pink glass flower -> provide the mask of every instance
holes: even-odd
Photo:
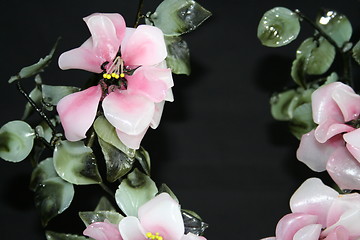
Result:
[[[92,239],[101,240],[123,240],[118,229],[118,225],[112,224],[108,222],[96,222],[91,224],[84,230],[83,234],[92,238]]]
[[[173,82],[171,70],[166,67],[165,59],[167,55],[163,34],[160,29],[152,26],[142,25],[136,28],[126,28],[124,18],[118,14],[106,14],[96,13],[84,18],[92,36],[78,48],[69,51],[62,54],[59,59],[59,65],[61,69],[81,69],[97,73],[103,73],[103,78],[97,85],[65,97],[59,102],[57,108],[66,138],[70,141],[76,141],[84,138],[87,131],[91,126],[96,116],[99,102],[101,102],[105,117],[117,130],[118,136],[123,143],[131,148],[137,149],[148,127],[156,128],[159,123],[165,101],[173,101],[171,89]]]
[[[360,219],[360,196],[358,193],[339,195],[336,191],[322,183],[320,179],[314,178],[310,178],[303,183],[293,195],[290,200],[290,206],[292,213],[285,215],[278,223],[276,229],[276,237],[266,239],[281,240],[316,240],[320,239],[333,240],[352,240],[360,238],[360,229],[358,226]]]
[[[359,176],[360,170],[360,128],[359,130],[360,122],[359,118],[360,110],[360,96],[355,93],[351,87],[339,82],[335,82],[323,86],[316,90],[312,95],[312,109],[314,122],[318,124],[317,128],[302,136],[299,148],[297,152],[297,158],[313,170],[318,172],[327,170],[336,183],[343,189],[360,189],[360,180]]]

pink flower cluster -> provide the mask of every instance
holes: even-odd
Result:
[[[162,31],[154,26],[142,25],[136,28],[127,28],[123,17],[118,14],[106,14],[96,13],[84,18],[92,36],[78,48],[69,51],[62,54],[59,59],[59,65],[61,69],[81,69],[96,73],[102,73],[102,78],[97,85],[76,93],[71,94],[63,98],[58,104],[57,108],[66,138],[70,141],[77,141],[85,138],[86,133],[91,126],[97,114],[98,105],[100,101],[106,119],[115,127],[119,139],[127,146],[134,149],[139,148],[140,143],[149,126],[154,128],[158,126],[165,101],[174,101],[171,89],[173,82],[171,70],[166,67],[165,59],[167,55],[166,47]]]
[[[359,117],[360,113],[360,96],[355,93],[351,87],[339,82],[335,82],[323,86],[316,90],[312,95],[312,109],[314,122],[318,124],[317,128],[302,136],[300,144],[297,153],[297,158],[313,170],[319,172],[327,170],[329,174],[341,189],[355,189],[360,190],[360,121]]]
[[[84,231],[84,235],[88,236],[96,240],[145,240],[149,239],[160,240],[206,240],[205,238],[191,233],[184,234],[184,225],[179,205],[168,193],[161,193],[143,205],[138,210],[138,217],[128,216],[122,219],[118,225],[112,224],[108,222],[95,222],[88,226]]]
[[[355,240],[360,238],[360,229],[359,225],[360,219],[360,195],[356,193],[340,195],[333,189],[323,184],[320,179],[314,178],[310,178],[303,183],[292,196],[290,200],[290,206],[292,213],[288,214],[281,218],[276,227],[276,236],[262,240],[317,240],[321,239],[326,240]]]

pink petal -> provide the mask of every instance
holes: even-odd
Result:
[[[122,143],[128,147],[134,149],[139,149],[140,145],[141,142],[147,130],[147,127],[143,132],[137,135],[129,135],[120,131],[117,128],[116,131],[117,135]]]
[[[155,110],[153,118],[150,125],[151,128],[156,129],[158,126],[160,122],[164,106],[165,102],[166,101],[161,101],[163,102],[155,103]]]
[[[338,123],[334,121],[331,119],[324,121],[319,124],[315,131],[315,137],[320,143],[324,143],[334,136],[341,133],[345,132],[349,132],[354,130],[354,128],[348,125],[342,123]]]
[[[349,153],[345,147],[341,147],[334,152],[330,157],[326,167],[329,174],[336,183],[341,189],[353,189],[360,190],[360,163]]]
[[[122,238],[118,229],[118,226],[114,224],[102,222],[95,222],[90,225],[84,230],[83,234],[92,238],[96,240],[122,240]]]
[[[172,89],[168,89],[165,99],[166,101],[173,102],[174,101],[174,97],[173,94]]]
[[[119,230],[121,235],[124,240],[147,240],[146,233],[146,232],[142,226],[137,218],[133,216],[129,216],[122,219],[119,224]]]
[[[311,170],[318,172],[324,171],[326,169],[326,165],[329,157],[337,148],[343,146],[344,142],[341,136],[336,136],[330,139],[325,143],[320,143],[315,139],[314,134],[314,129],[308,133],[303,135],[298,149],[296,154],[298,160],[306,164]]]
[[[347,148],[354,157],[360,162],[360,129],[356,129],[356,130],[347,133],[343,135],[344,140],[347,142]]]
[[[344,121],[347,122],[358,118],[360,111],[360,96],[356,94],[355,93],[351,87],[345,84],[341,83],[341,86],[337,87],[334,91],[332,95],[333,98],[336,102],[342,112],[342,113],[344,117]]]
[[[305,213],[318,216],[318,223],[322,224],[323,227],[327,227],[326,222],[328,214],[329,209],[335,198],[339,195],[337,191],[323,184],[321,180],[317,178],[309,178],[298,188],[292,196],[290,200],[290,207],[292,212]]]
[[[155,108],[154,103],[145,98],[141,96],[129,94],[129,92],[125,90],[125,91],[116,90],[110,93],[103,101],[102,106],[104,111],[104,115],[111,124],[120,131],[130,135],[138,135],[142,133],[150,124],[152,120],[154,114]]]
[[[323,239],[325,240],[349,240],[349,233],[346,228],[342,227],[344,226],[339,226],[334,229],[334,230],[330,232],[326,238]]]
[[[292,213],[286,215],[282,218],[281,218],[276,227],[276,239],[283,240],[293,240],[294,234],[302,228],[308,225],[317,223],[317,216],[303,213]]]
[[[312,102],[313,118],[314,122],[318,124],[327,120],[332,119],[340,123],[344,122],[343,116],[341,111],[337,104],[332,97],[332,93],[333,93],[335,89],[343,87],[344,84],[339,82],[335,82],[322,86],[312,93]]]
[[[339,226],[343,226],[348,232],[349,233],[349,237],[352,239],[360,237],[360,229],[359,225],[360,219],[360,209],[351,209],[347,211],[340,217],[340,218],[338,222],[331,226],[330,226],[324,230],[322,235],[326,236],[327,235],[331,233],[335,228]]]
[[[330,226],[334,224],[340,219],[341,215],[350,209],[360,209],[360,195],[357,193],[351,193],[353,194],[349,194],[339,195],[339,197],[335,198],[329,210],[329,212],[327,220],[327,226]]]
[[[189,234],[183,235],[184,236],[180,239],[183,240],[206,240],[206,238],[202,236],[198,236],[192,233],[187,233]]]
[[[145,25],[140,25],[134,32],[127,40],[122,42],[121,51],[122,58],[123,58],[126,65],[154,65],[164,60],[167,56],[167,52],[163,34],[161,30],[153,26]]]
[[[359,163],[360,161],[360,148],[354,146],[350,144],[346,144],[346,146],[348,150]]]
[[[135,71],[133,75],[127,77],[128,83],[128,91],[134,94],[140,94],[148,98],[154,102],[159,102],[163,101],[166,97],[168,89],[169,89],[174,85],[172,77],[171,69],[166,69],[151,67],[144,66],[139,68]]]
[[[165,193],[161,193],[143,205],[139,208],[138,213],[139,219],[143,227],[148,231],[153,233],[158,232],[165,239],[180,239],[184,233],[184,225],[179,205],[169,194]]]
[[[318,240],[320,235],[321,229],[322,228],[321,224],[311,224],[302,228],[294,234],[293,240]]]
[[[98,85],[89,88],[85,90],[71,94],[65,97],[60,100],[57,106],[57,110],[60,118],[61,123],[64,129],[65,137],[70,141],[77,141],[86,137],[85,135],[87,131],[91,126],[96,116],[98,106],[102,93],[101,87]]]

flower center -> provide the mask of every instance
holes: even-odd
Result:
[[[117,79],[126,77],[125,76],[124,69],[124,63],[123,59],[119,56],[118,55],[104,74],[103,72],[103,78],[105,79],[109,79],[109,80],[113,78]],[[104,63],[102,67],[104,67]]]
[[[163,237],[157,232],[154,234],[150,232],[148,232],[147,231],[146,236],[148,239],[159,240],[163,240]]]

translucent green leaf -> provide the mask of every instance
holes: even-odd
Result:
[[[360,64],[360,41],[358,41],[355,45],[352,50],[352,55],[355,61],[359,64]]]
[[[42,97],[41,88],[42,81],[40,75],[36,75],[35,80],[36,85],[34,89],[29,93],[29,97],[38,105],[41,104]],[[24,113],[23,112],[22,120],[23,120],[29,117],[34,111],[33,107],[29,104],[31,103],[26,103]]]
[[[82,236],[80,236],[72,234],[58,233],[50,231],[46,231],[46,239],[49,240],[88,240],[89,238]]]
[[[202,221],[202,220],[199,215],[192,211],[183,209],[181,211],[184,222],[185,230],[185,234],[189,233],[190,232],[197,235],[202,235],[206,228],[208,228],[208,224]]]
[[[135,167],[134,171],[128,174],[127,178],[122,181],[117,190],[115,194],[115,198],[118,205],[123,212],[128,216],[137,216],[138,210],[139,207],[154,197],[158,191],[158,190],[153,180],[148,176],[142,173],[137,169]]]
[[[263,45],[270,47],[278,47],[286,45],[295,40],[299,33],[300,29],[299,19],[297,14],[286,8],[282,7],[276,7],[266,12],[260,21],[257,32],[257,36]]]
[[[17,80],[27,78],[35,75],[41,72],[49,65],[51,61],[56,48],[60,39],[58,39],[52,49],[48,55],[43,58],[42,58],[36,63],[32,65],[22,68],[20,72],[16,75],[11,77],[8,82],[11,83]]]
[[[100,200],[96,208],[95,207],[95,212],[98,211],[116,211],[115,209],[108,199],[104,196],[100,198]]]
[[[112,211],[98,211],[90,212],[92,211],[88,211],[84,212],[79,212],[79,215],[82,220],[86,226],[96,222],[103,222],[106,220],[113,224],[119,224],[119,223],[124,217],[120,214],[116,212]]]
[[[343,47],[345,43],[349,41],[351,37],[352,33],[352,27],[350,22],[345,15],[342,14],[332,10],[324,10],[318,14],[316,21],[316,24],[335,41],[338,47]]]
[[[60,177],[69,182],[75,184],[79,185],[96,184],[101,183],[101,178],[97,166],[96,162],[95,157],[91,148],[85,146],[82,141],[74,142],[65,141],[61,141],[55,148],[54,154],[53,156],[54,160],[54,164],[56,171]]]
[[[57,86],[45,85],[46,84],[42,85],[42,97],[45,104],[53,105],[54,106],[64,97],[72,93],[80,91],[80,88],[69,86]]]
[[[172,36],[178,36],[185,33],[189,32],[195,29],[208,18],[211,16],[211,13],[196,2],[192,0],[164,0],[157,8],[155,12],[149,16],[154,25],[162,30],[165,35]]]
[[[106,163],[107,175],[107,179],[109,182],[113,182],[117,180],[122,177],[129,172],[132,168],[134,160],[130,158],[124,153],[117,148],[99,138],[99,143],[101,147]]]
[[[50,142],[53,136],[52,134],[52,130],[47,123],[47,122],[44,121],[40,123],[40,124],[35,127],[35,130],[38,136],[43,138]],[[52,125],[56,125],[56,121],[54,119],[50,119],[50,121],[54,124]]]
[[[99,116],[95,121],[93,125],[94,129],[98,136],[100,138],[104,141],[114,146],[132,158],[135,156],[135,150],[127,147],[120,141],[116,133],[116,131],[114,127],[108,122],[104,116]]]
[[[287,91],[275,94],[270,98],[271,109],[271,113],[274,119],[282,121],[290,120],[292,117],[291,111],[289,111],[289,105],[292,100],[297,94],[295,90],[289,90]]]
[[[164,192],[169,194],[172,198],[178,202],[179,202],[176,196],[170,188],[164,183],[163,182],[159,188],[158,193],[159,194]]]
[[[190,54],[189,49],[186,42],[179,37],[165,37],[165,40],[167,48],[168,56],[167,54],[166,62],[168,67],[171,68],[172,72],[176,74],[183,74],[190,75],[191,70],[190,63]]]
[[[41,186],[44,181],[51,178],[58,177],[58,175],[55,170],[53,160],[52,158],[47,158],[39,163],[33,171],[31,176],[30,185],[30,189],[33,191],[35,191],[37,187]]]
[[[150,157],[147,151],[142,147],[141,147],[136,151],[135,156],[135,157],[138,161],[147,175],[150,175],[151,166]]]
[[[22,121],[17,120],[13,121],[7,123],[0,128],[0,158],[1,158],[7,161],[14,162],[19,162],[25,159],[29,154],[32,150],[35,136],[35,132],[27,123]]]
[[[302,135],[309,132],[316,127],[316,124],[313,122],[312,113],[311,103],[304,103],[296,108],[293,113],[294,115],[291,122],[289,127],[292,134],[299,139],[301,139]]]

